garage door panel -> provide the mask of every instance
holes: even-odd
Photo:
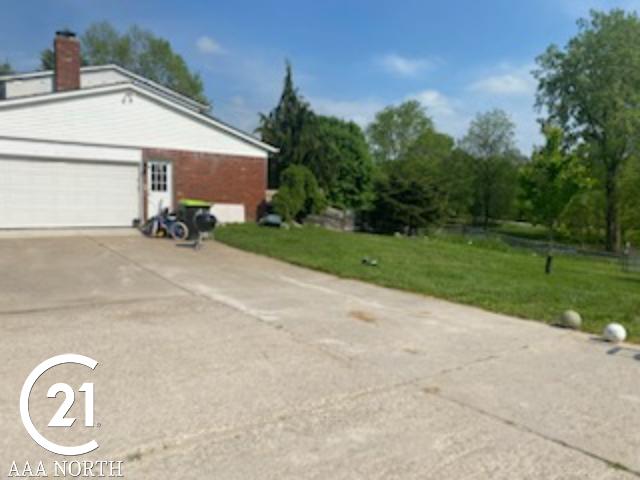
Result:
[[[0,159],[0,206],[2,213],[0,217],[0,228],[90,227],[95,226],[130,226],[133,220],[138,217],[139,202],[138,165],[94,162],[70,162],[60,161],[13,159]]]

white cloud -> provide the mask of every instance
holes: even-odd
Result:
[[[213,114],[226,122],[247,132],[251,132],[258,126],[259,112],[267,113],[277,104],[282,88],[284,73],[284,54],[260,51],[238,55],[225,55],[217,57],[206,56],[202,58],[201,69],[211,91],[210,97],[213,103]],[[298,73],[295,72],[297,84]]]
[[[311,106],[315,112],[324,115],[334,116],[343,119],[352,120],[364,128],[372,121],[377,113],[389,105],[396,105],[406,100],[418,100],[427,110],[428,115],[433,118],[437,128],[456,137],[462,134],[468,122],[468,117],[456,100],[451,99],[439,91],[431,89],[427,89],[396,100],[387,102],[374,98],[370,98],[347,100],[339,100],[326,97],[309,97]]]
[[[440,92],[432,89],[427,89],[409,96],[409,98],[417,100],[428,109],[426,111],[434,116],[450,116],[456,113],[450,99]]]
[[[221,54],[225,53],[225,51],[220,44],[210,37],[205,35],[198,38],[196,44],[197,48],[201,53],[209,55]]]
[[[376,61],[385,71],[394,75],[405,77],[409,77],[417,75],[420,72],[433,67],[433,63],[429,60],[424,58],[409,58],[397,54],[391,53],[377,58]]]
[[[433,120],[437,129],[455,138],[462,136],[468,125],[471,115],[468,110],[468,105],[459,98],[452,98],[435,89],[427,89],[409,95],[405,98],[417,100],[426,108],[427,113]]]
[[[540,143],[541,137],[537,120],[537,113],[534,109],[535,95],[537,83],[531,72],[535,65],[531,62],[516,64],[503,63],[486,70],[484,75],[469,84],[465,91],[460,93],[459,102],[467,113],[466,131],[469,121],[477,112],[481,112],[496,108],[500,108],[509,114],[516,125],[516,138],[519,147],[524,154],[529,154],[533,145]]]
[[[353,121],[364,128],[374,117],[376,113],[384,108],[384,103],[374,99],[352,100],[338,100],[320,97],[310,97],[309,101],[312,107],[315,112],[323,115],[334,116],[339,118]]]
[[[350,96],[330,91],[311,72],[295,70],[295,82],[316,113],[351,120],[365,128],[374,118],[376,113],[389,105],[396,105],[408,99],[416,99],[426,107],[428,113],[433,119],[437,129],[457,139],[464,135],[470,122],[477,113],[499,107],[509,113],[516,124],[516,135],[519,148],[526,154],[530,154],[532,145],[539,144],[541,140],[533,106],[535,89],[535,83],[530,74],[532,63],[529,59],[517,63],[493,65],[471,73],[466,83],[459,86],[452,84],[440,89],[428,84],[405,93],[401,90],[390,96],[379,96],[375,93]],[[215,115],[235,126],[250,132],[258,125],[258,112],[266,113],[275,106],[281,93],[284,70],[283,60],[285,53],[261,50],[240,55],[208,56],[201,57],[203,72],[210,81]],[[224,84],[224,89],[215,87]],[[417,77],[412,80],[412,84],[417,81]]]
[[[507,66],[502,66],[497,69],[498,71],[476,81],[470,85],[469,90],[497,96],[532,96],[536,88],[536,82],[531,73],[533,65],[524,65],[526,66],[514,68]]]

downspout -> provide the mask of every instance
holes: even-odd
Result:
[[[138,180],[139,188],[139,210],[140,226],[144,225],[147,219],[145,217],[145,210],[144,206],[146,190],[145,188],[146,180],[145,182],[144,161],[144,157],[143,152],[144,151],[140,150],[140,160],[138,168],[139,172],[139,182]]]

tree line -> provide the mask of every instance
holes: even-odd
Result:
[[[487,227],[499,220],[524,221],[545,226],[551,239],[559,233],[584,243],[601,243],[610,251],[619,250],[623,242],[640,243],[640,158],[637,146],[640,132],[640,20],[636,14],[617,9],[606,12],[592,11],[589,18],[579,20],[577,33],[564,48],[552,45],[538,57],[534,75],[538,81],[536,100],[544,143],[527,156],[518,150],[515,139],[515,125],[506,112],[497,109],[477,114],[462,137],[457,140],[437,130],[426,109],[414,100],[382,109],[364,130],[352,122],[315,114],[293,83],[291,65],[287,65],[283,91],[278,105],[268,115],[261,115],[258,131],[263,140],[281,148],[270,163],[270,185],[280,188],[274,199],[274,209],[288,219],[302,221],[305,216],[331,206],[358,211],[366,227],[382,233],[401,232],[412,234],[448,222],[472,222]]]
[[[609,251],[618,250],[625,241],[640,245],[640,157],[637,149],[640,125],[640,21],[637,14],[617,9],[606,12],[593,11],[588,18],[579,20],[577,34],[562,48],[553,44],[537,58],[537,69],[533,72],[539,83],[535,102],[541,114],[540,124],[546,142],[527,156],[516,149],[514,124],[505,111],[494,110],[477,114],[463,137],[456,140],[438,130],[428,113],[416,100],[384,108],[364,130],[355,123],[316,114],[293,85],[291,66],[287,65],[283,91],[279,103],[270,113],[260,116],[258,132],[263,140],[281,148],[270,164],[269,185],[279,187],[274,206],[285,218],[298,220],[329,205],[358,212],[366,227],[376,231],[414,233],[447,222],[473,222],[486,227],[499,220],[522,220],[546,226],[551,238],[560,232],[584,243],[602,243]],[[106,21],[91,24],[80,37],[84,65],[116,64],[207,104],[201,77],[192,71],[166,40],[135,25],[121,33]],[[54,52],[47,48],[41,52],[41,69],[52,69]],[[0,63],[0,75],[14,72],[8,61]]]

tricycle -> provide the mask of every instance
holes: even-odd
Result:
[[[168,208],[164,208],[156,215],[151,218],[143,225],[142,230],[143,233],[149,236],[156,237],[170,237],[176,240],[186,240],[189,236],[189,230],[186,224],[178,219],[177,214],[170,212]]]

